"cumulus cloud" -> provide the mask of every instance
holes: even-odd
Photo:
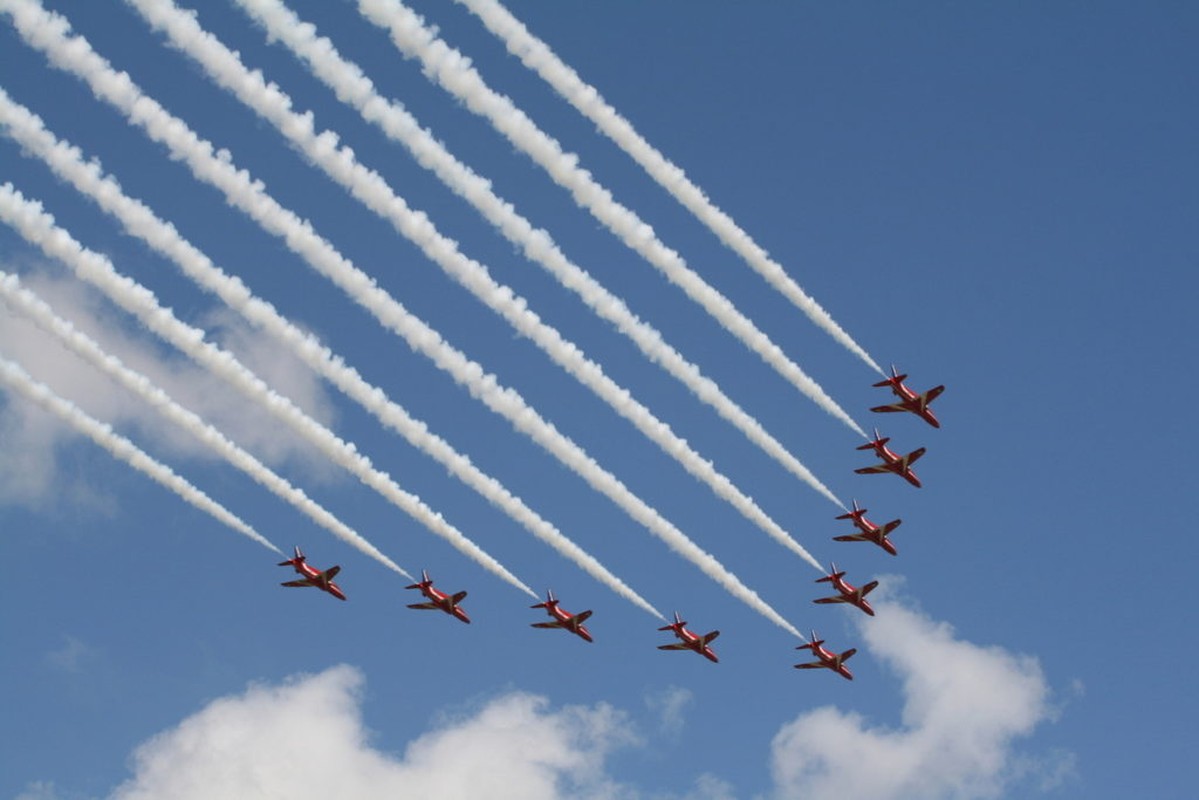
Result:
[[[320,479],[335,473],[329,463],[267,414],[248,407],[240,395],[181,356],[129,327],[124,318],[77,281],[39,270],[25,273],[21,281],[66,318],[126,364],[144,374],[180,402],[271,463],[295,463]],[[132,427],[174,454],[208,459],[216,457],[190,435],[131,400],[128,393],[19,314],[0,306],[0,353],[22,365],[33,376],[96,417],[122,428]],[[61,500],[64,496],[85,504],[91,494],[86,479],[65,469],[59,455],[62,445],[77,438],[73,430],[48,413],[15,398],[0,398],[0,442],[7,457],[0,459],[0,502],[38,507],[48,499]],[[226,311],[213,311],[201,323],[217,341],[235,350],[249,365],[311,415],[328,424],[333,408],[318,378],[268,338],[255,333]]]
[[[610,756],[640,741],[631,717],[610,705],[552,707],[546,698],[522,692],[507,693],[467,712],[441,718],[400,753],[385,752],[374,743],[361,714],[363,675],[345,664],[273,686],[256,685],[239,695],[221,698],[137,748],[131,760],[133,776],[109,794],[109,800],[240,798],[251,800],[300,797],[407,797],[631,800],[635,798],[725,800],[745,795],[721,776],[702,772],[677,794],[646,790],[612,775]],[[862,642],[872,655],[899,678],[903,699],[900,725],[884,726],[830,705],[804,712],[777,732],[768,755],[773,785],[767,794],[777,800],[868,797],[878,800],[960,800],[995,797],[1018,788],[1024,797],[1049,791],[1074,774],[1073,754],[1022,752],[1017,743],[1053,714],[1046,682],[1035,659],[958,639],[953,629],[893,600],[876,602],[877,618],[859,621]],[[657,716],[655,742],[670,738],[692,696],[686,689],[672,688],[657,694],[649,709]],[[29,784],[22,800],[55,798],[53,783]]]
[[[1014,752],[1015,741],[1052,716],[1047,685],[1036,659],[957,639],[951,627],[895,602],[877,603],[878,616],[859,625],[867,649],[900,678],[904,699],[901,723],[898,727],[875,726],[858,714],[827,706],[806,712],[782,728],[772,743],[772,768],[777,798],[873,797],[877,800],[996,797],[1012,781],[1027,776],[1027,759]],[[1041,764],[1050,771],[1068,765],[1069,754],[1057,754]]]
[[[220,797],[267,798],[320,797],[485,797],[530,800],[557,798],[611,798],[625,795],[603,772],[604,759],[610,751],[631,741],[625,716],[607,705],[550,709],[546,699],[523,693],[508,694],[493,701],[469,717],[448,721],[412,742],[401,757],[374,749],[360,714],[361,672],[346,665],[276,687],[256,686],[239,696],[219,699],[174,728],[140,746],[133,757],[135,775],[112,794],[113,800],[144,800],[167,797],[184,800]]]

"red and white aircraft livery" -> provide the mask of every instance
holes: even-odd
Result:
[[[554,618],[553,622],[532,623],[531,627],[542,628],[561,628],[575,634],[589,642],[594,641],[591,635],[583,624],[592,614],[591,609],[573,615],[560,608],[559,602],[550,589],[545,602],[534,605],[530,608],[544,608],[550,616]]]
[[[876,613],[864,597],[878,586],[878,581],[871,581],[860,588],[856,587],[844,580],[845,571],[838,571],[834,562],[831,572],[827,576],[816,580],[815,582],[831,582],[838,593],[834,596],[817,599],[812,602],[820,604],[839,603],[848,603],[858,608],[872,617]]]
[[[714,651],[708,645],[719,636],[720,632],[716,630],[700,636],[684,627],[687,623],[682,620],[677,610],[674,614],[675,623],[659,628],[660,631],[671,631],[682,641],[675,643],[658,646],[659,650],[692,650],[714,662],[718,662],[718,658]]]
[[[465,623],[470,624],[471,620],[459,604],[467,595],[467,591],[462,591],[449,595],[435,588],[427,572],[422,569],[422,581],[405,587],[407,589],[419,589],[429,602],[409,604],[407,608],[426,610],[440,610],[452,615]]]
[[[797,664],[793,666],[798,669],[816,669],[825,668],[835,671],[847,680],[854,680],[851,671],[843,664],[857,652],[855,647],[838,654],[831,652],[823,647],[824,641],[817,638],[815,631],[812,631],[812,642],[797,647],[796,649],[809,649],[818,657],[818,661]]]
[[[902,477],[915,487],[921,487],[921,481],[910,468],[926,451],[925,447],[918,448],[904,456],[900,456],[885,446],[890,437],[882,437],[875,428],[875,439],[864,445],[858,446],[856,450],[868,450],[873,449],[879,457],[883,459],[883,463],[874,466],[856,469],[855,474],[874,474],[890,472]]]
[[[833,537],[833,540],[842,542],[865,541],[874,543],[882,548],[892,555],[897,555],[897,549],[889,539],[888,534],[902,523],[902,519],[896,519],[889,522],[880,527],[863,516],[868,509],[860,508],[854,499],[853,504],[853,511],[836,517],[836,519],[852,519],[855,526],[859,529],[860,533]]]
[[[334,566],[324,571],[318,571],[307,563],[306,558],[299,547],[295,545],[293,558],[283,562],[279,562],[278,566],[293,566],[296,572],[303,576],[301,579],[280,584],[286,587],[313,587],[318,588],[344,601],[346,596],[337,584],[332,579],[340,572],[341,566]]]
[[[895,366],[891,365],[892,376],[872,385],[876,387],[890,387],[894,394],[899,398],[899,402],[894,404],[875,407],[870,410],[874,412],[909,412],[917,415],[934,427],[940,428],[940,423],[929,408],[929,404],[944,391],[944,385],[937,386],[922,394],[917,394],[902,382],[909,376],[898,374]]]

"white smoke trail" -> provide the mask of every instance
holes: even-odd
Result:
[[[263,26],[271,40],[281,41],[344,101],[357,109],[365,119],[405,146],[422,166],[434,172],[449,188],[472,204],[502,235],[550,272],[565,287],[577,293],[597,315],[615,325],[618,330],[634,342],[649,360],[660,365],[782,466],[843,509],[843,503],[755,420],[663,339],[655,328],[638,318],[627,306],[563,254],[546,230],[535,229],[510,203],[497,196],[488,181],[458,160],[400,104],[381,97],[359,66],[343,59],[329,39],[318,36],[314,27],[304,23],[279,0],[234,0],[243,10]]]
[[[314,337],[287,321],[269,304],[253,296],[240,280],[225,273],[142,203],[124,194],[116,180],[104,175],[98,163],[86,163],[77,149],[56,139],[37,116],[12,101],[0,87],[0,128],[27,151],[43,160],[54,172],[119,220],[128,232],[171,260],[203,288],[222,298],[230,307],[289,347],[294,354],[416,447],[437,460],[453,474],[598,581],[650,613],[664,619],[659,612],[599,562],[488,475],[386,396],[380,388],[371,385]]]
[[[211,515],[219,521],[277,553],[281,551],[251,527],[166,466],[151,457],[126,438],[114,432],[110,426],[90,416],[69,401],[55,394],[50,388],[34,379],[20,366],[0,355],[0,380],[5,386],[54,414],[118,458],[175,493],[191,505]]]
[[[537,163],[585,209],[680,288],[728,330],[815,403],[863,437],[868,438],[859,425],[776,345],[728,300],[687,266],[679,254],[661,243],[650,226],[621,204],[585,170],[577,166],[578,156],[564,152],[558,142],[541,131],[510,99],[491,90],[470,64],[470,60],[438,38],[435,31],[425,25],[423,19],[396,0],[359,0],[359,12],[374,24],[389,31],[394,45],[407,57],[420,59],[426,76],[452,94],[470,110],[486,118],[503,136]]]
[[[22,287],[17,276],[0,271],[0,295],[7,304],[24,314],[66,346],[145,401],[172,422],[190,433],[258,483],[293,506],[339,538],[358,548],[364,542],[360,535],[283,478],[272,471],[251,454],[235,444],[193,412],[181,406],[147,377],[129,368],[117,358],[105,352],[95,341],[58,315],[34,293]],[[392,563],[392,568],[411,579],[407,572]]]
[[[561,60],[545,42],[537,38],[497,0],[455,0],[476,15],[493,34],[504,42],[508,50],[547,82],[565,99],[640,165],[650,176],[711,230],[714,234],[818,326],[880,374],[885,375],[880,366],[831,317],[828,312],[798,286],[778,263],[724,212],[713,204],[703,191],[688,179],[684,171],[667,159],[635,130],[630,122],[609,105],[594,87],[584,82],[576,72]]]
[[[387,475],[373,468],[369,460],[326,428],[305,414],[290,401],[272,390],[232,355],[204,340],[204,332],[179,321],[170,310],[160,305],[148,289],[117,273],[105,257],[84,248],[42,211],[40,204],[27,200],[6,182],[0,188],[0,218],[19,232],[27,241],[40,247],[45,254],[66,264],[82,279],[92,283],[125,310],[135,315],[149,329],[261,405],[319,449],[328,457],[482,566],[534,598],[535,593],[417,497],[403,490]],[[407,574],[368,542],[360,537],[351,542],[366,554],[401,574]]]
[[[443,341],[439,333],[411,314],[316,233],[310,224],[278,205],[249,174],[234,167],[226,150],[217,155],[213,145],[200,139],[184,124],[139,90],[126,73],[117,73],[82,37],[69,35],[70,27],[60,15],[44,11],[34,0],[0,0],[0,9],[10,14],[24,42],[45,52],[53,65],[81,77],[97,97],[111,104],[155,140],[167,145],[173,157],[186,162],[196,177],[223,190],[229,203],[246,213],[372,313],[386,327],[404,338],[414,350],[422,352],[495,412],[504,416],[519,431],[527,435],[676,552],[691,562],[731,594],[780,627],[802,639],[797,629],[721,564],[594,461],[589,455],[531,408],[516,391],[500,385],[496,377]]]
[[[234,53],[200,27],[194,15],[183,12],[170,0],[125,0],[139,11],[150,25],[166,33],[173,45],[198,62],[212,79],[272,124],[323,171],[421,248],[430,259],[523,334],[685,468],[775,540],[816,566],[820,564],[759,506],[630,394],[606,375],[599,364],[587,358],[581,350],[527,308],[526,301],[510,289],[495,282],[483,265],[459,252],[457,243],[443,236],[423,213],[411,210],[377,173],[362,166],[348,148],[339,147],[337,135],[331,132],[315,133],[311,114],[300,115],[291,110],[291,98],[256,72],[249,72]]]

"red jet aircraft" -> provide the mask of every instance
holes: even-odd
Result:
[[[883,463],[874,466],[855,469],[856,474],[873,474],[891,472],[902,477],[915,487],[921,487],[921,481],[910,468],[927,450],[923,447],[919,448],[902,457],[885,446],[890,437],[882,437],[875,428],[875,439],[867,444],[857,447],[856,450],[868,450],[873,449],[879,457],[883,459]]]
[[[659,646],[658,649],[665,650],[692,650],[702,655],[713,662],[718,662],[718,658],[714,651],[709,647],[710,643],[718,637],[720,632],[716,630],[700,636],[684,627],[687,623],[682,620],[677,610],[674,615],[675,623],[659,628],[660,631],[672,631],[682,641],[675,643]]]
[[[812,642],[797,647],[796,649],[809,649],[818,657],[818,661],[797,664],[793,666],[798,669],[816,669],[825,668],[833,670],[849,681],[854,679],[851,671],[843,664],[857,652],[855,647],[838,654],[831,652],[823,647],[824,641],[817,638],[815,631],[812,631]]]
[[[324,571],[318,571],[307,563],[306,558],[299,547],[295,545],[293,558],[283,562],[279,562],[278,566],[293,566],[296,572],[303,576],[302,579],[282,583],[281,585],[287,587],[316,587],[344,601],[347,597],[332,579],[340,572],[341,566],[334,566]]]
[[[591,635],[583,624],[592,614],[591,609],[573,615],[560,608],[558,601],[551,590],[547,592],[547,601],[534,605],[530,608],[544,608],[550,616],[554,618],[553,622],[532,623],[531,627],[542,628],[561,628],[577,635],[589,642],[594,641]]]
[[[890,387],[894,394],[899,398],[900,402],[894,404],[875,407],[870,410],[874,412],[909,412],[917,415],[934,427],[940,428],[940,423],[929,408],[929,404],[944,391],[944,385],[937,386],[922,394],[917,394],[902,382],[909,376],[898,374],[895,366],[891,365],[892,376],[872,385],[876,387]]]
[[[409,604],[408,608],[426,610],[440,610],[452,615],[465,623],[470,624],[471,620],[459,604],[467,595],[467,591],[461,591],[451,596],[433,587],[433,582],[426,571],[422,570],[422,581],[404,588],[409,589],[419,589],[429,602]]]
[[[901,524],[902,520],[898,519],[889,522],[880,527],[863,516],[868,509],[860,508],[854,499],[853,504],[853,511],[836,517],[836,519],[852,519],[854,524],[859,530],[860,534],[845,535],[833,537],[834,541],[848,542],[857,541],[866,541],[874,543],[882,548],[892,555],[897,555],[897,550],[888,537],[889,533]]]
[[[839,595],[814,600],[813,602],[818,604],[841,603],[847,603],[855,606],[870,616],[874,616],[875,612],[865,597],[869,593],[878,586],[878,581],[871,581],[858,589],[844,580],[845,571],[838,571],[834,562],[831,572],[827,576],[816,580],[815,582],[831,582]]]

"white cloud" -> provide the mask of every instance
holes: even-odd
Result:
[[[677,737],[684,727],[686,710],[695,697],[690,690],[674,685],[647,695],[645,700],[647,707],[659,718],[659,731],[664,735]]]
[[[556,798],[618,798],[625,793],[603,774],[604,759],[611,750],[631,741],[625,716],[607,705],[550,710],[545,699],[518,692],[496,699],[471,716],[449,722],[411,742],[402,758],[373,748],[359,712],[361,673],[343,665],[276,687],[253,687],[241,696],[219,699],[178,726],[141,745],[133,757],[135,776],[112,793],[113,800],[138,800],[168,797],[183,800],[219,797],[265,798],[323,797],[481,797],[532,800]]]
[[[131,367],[143,373],[183,405],[196,412],[269,463],[292,462],[304,467],[310,475],[323,479],[335,473],[327,461],[265,413],[248,406],[240,394],[157,341],[129,328],[125,317],[76,280],[52,277],[44,272],[25,273],[21,282],[52,306],[54,310]],[[21,364],[30,374],[96,417],[122,428],[133,427],[177,456],[215,458],[211,451],[186,433],[132,399],[128,393],[20,315],[0,306],[0,354]],[[7,457],[0,459],[0,502],[41,506],[49,499],[61,500],[64,494],[85,502],[89,494],[86,482],[65,472],[58,456],[60,446],[77,438],[71,428],[29,403],[10,399],[0,403],[0,442]],[[201,322],[221,342],[236,349],[246,362],[313,416],[326,423],[332,418],[332,406],[319,379],[266,337],[255,333],[226,311],[214,311]]]
[[[625,713],[608,705],[552,707],[545,698],[521,692],[506,694],[471,710],[443,718],[399,753],[382,752],[373,742],[361,714],[362,674],[345,665],[273,686],[253,686],[241,695],[222,698],[140,746],[132,756],[133,777],[113,791],[109,800],[240,798],[251,800],[317,796],[369,798],[380,797],[508,798],[530,800],[687,797],[691,800],[728,800],[739,795],[737,788],[718,775],[702,773],[679,794],[642,790],[611,776],[607,759],[619,749],[639,742],[634,724]],[[778,731],[769,754],[775,798],[965,799],[995,797],[1018,786],[1025,796],[1045,792],[1074,776],[1073,754],[1020,752],[1015,743],[1053,715],[1046,684],[1036,660],[957,639],[951,627],[885,598],[876,604],[877,618],[859,621],[864,646],[899,678],[903,694],[902,723],[892,728],[871,723],[859,714],[825,706],[804,713]],[[686,689],[670,688],[652,708],[660,725],[672,726],[692,697]],[[29,784],[28,798],[53,798],[53,783]],[[810,679],[840,680],[823,672]]]
[[[858,623],[865,643],[873,655],[899,675],[904,696],[901,725],[893,728],[872,725],[860,715],[825,706],[803,714],[780,730],[771,746],[776,798],[872,797],[876,800],[996,797],[1009,782],[1026,775],[1024,758],[1013,752],[1014,742],[1052,715],[1046,683],[1036,659],[956,639],[952,628],[894,602],[877,603],[878,617]],[[1051,760],[1064,765],[1070,755],[1058,753]]]

